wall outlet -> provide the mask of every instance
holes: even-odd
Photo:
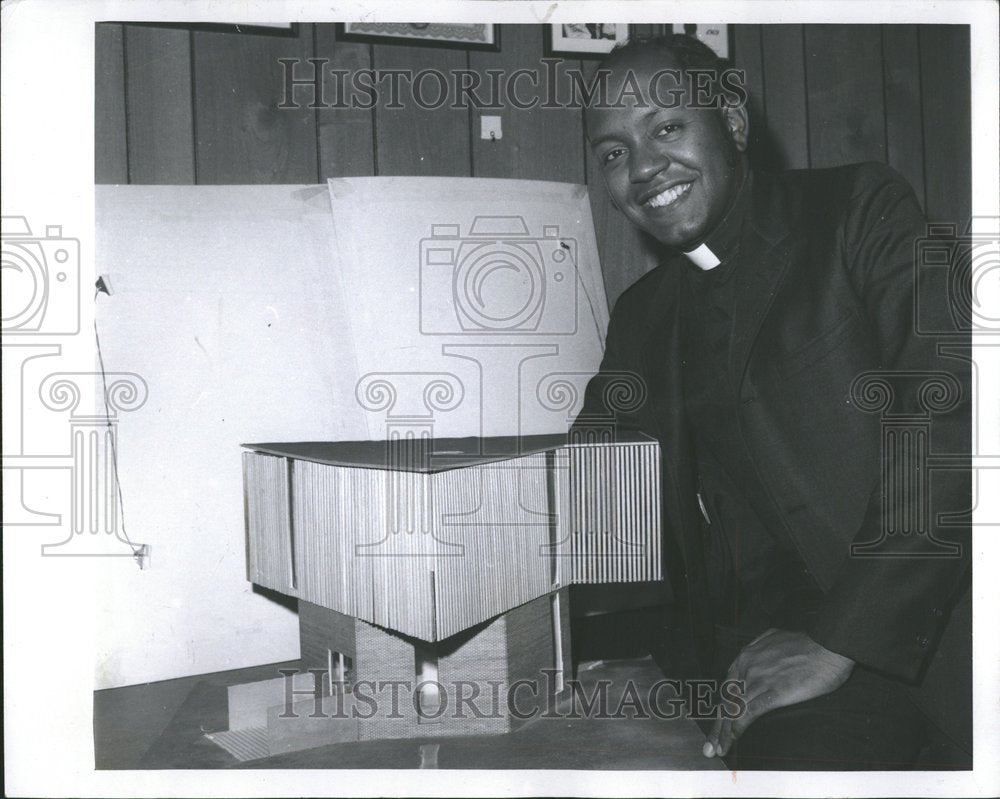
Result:
[[[481,117],[481,138],[485,140],[500,140],[502,136],[501,116],[485,115]]]

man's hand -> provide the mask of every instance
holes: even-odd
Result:
[[[769,629],[745,647],[730,667],[726,678],[745,681],[744,697],[747,703],[745,712],[736,719],[717,719],[702,752],[708,757],[726,755],[734,741],[760,716],[775,709],[795,704],[830,693],[845,683],[854,668],[854,661],[824,648],[803,633]]]

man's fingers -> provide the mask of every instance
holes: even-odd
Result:
[[[733,739],[732,720],[723,718],[719,738],[715,748],[716,755],[721,757],[727,754],[731,746]]]
[[[737,740],[756,719],[777,707],[775,703],[778,694],[773,690],[768,690],[759,694],[748,702],[744,713],[734,720],[731,726],[731,741]]]
[[[748,698],[744,712],[735,719],[719,718],[715,722],[703,748],[703,754],[707,757],[717,756],[721,757],[727,755],[733,744],[756,719],[779,706],[776,702],[778,695],[773,689],[767,689]]]
[[[717,719],[708,738],[703,746],[703,755],[707,757],[722,756],[728,751],[729,741],[731,740],[730,719]]]
[[[720,718],[715,721],[703,747],[703,755],[707,757],[713,757],[717,753],[719,738],[722,726],[722,719]]]

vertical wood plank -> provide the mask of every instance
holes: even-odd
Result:
[[[954,222],[963,230],[971,214],[971,118],[970,96],[971,86],[969,39],[969,26],[951,25],[923,25],[919,29],[920,73],[922,88],[922,112],[925,161],[926,211],[929,220]]]
[[[333,177],[370,176],[375,175],[375,164],[372,109],[328,107],[317,110],[318,159],[319,178],[321,182]],[[345,70],[351,73],[371,69],[371,46],[361,42],[336,42],[333,23],[316,23],[315,28],[315,57],[330,60],[326,66],[324,102],[330,105],[349,103],[354,95],[349,93],[344,99],[337,96],[339,85],[331,70]],[[368,101],[365,94],[357,93],[358,102]],[[312,75],[311,67],[305,65],[305,76]]]
[[[804,27],[809,131],[809,161],[811,166],[821,168],[868,160],[885,161],[885,118],[883,100],[881,33],[878,25],[809,25]]]
[[[734,52],[734,66],[743,73],[743,84],[749,95],[747,105],[750,123],[750,137],[749,154],[754,167],[772,170],[779,169],[780,159],[775,149],[772,135],[768,129],[766,109],[764,101],[764,68],[760,25],[735,25],[733,30]]]
[[[471,172],[470,139],[470,115],[468,109],[450,109],[450,99],[442,107],[431,110],[417,106],[409,81],[400,81],[399,97],[392,98],[388,79],[380,84],[375,116],[376,136],[376,174],[384,175],[470,176]],[[468,57],[466,51],[454,49],[389,45],[376,45],[373,49],[373,65],[376,70],[404,70],[415,75],[425,69],[437,70],[449,75],[452,70],[467,69]],[[423,82],[423,98],[432,104],[437,100],[439,85],[433,78]],[[395,99],[402,108],[389,107]]]
[[[805,76],[803,50],[803,33],[801,25],[761,25],[763,55],[764,101],[767,129],[771,137],[778,166],[782,168],[804,168],[809,166],[809,151]]]
[[[125,92],[123,26],[118,23],[96,23],[95,31],[95,182],[99,184],[127,184],[129,179],[128,169]]]
[[[311,25],[300,24],[297,37],[209,31],[197,31],[193,34],[195,103],[196,167],[198,184],[279,184],[314,183],[317,178],[315,112],[304,104],[297,108],[279,108],[284,92],[284,71],[278,59],[286,58],[307,59],[313,54]]]
[[[921,113],[920,72],[917,25],[882,25],[882,35],[885,93],[885,112],[887,159],[889,164],[908,179],[921,203],[925,202],[923,151],[923,135]]]
[[[761,25],[735,25],[733,30],[734,50],[734,66],[743,72],[744,80],[744,86],[750,94],[751,107],[757,106],[762,114],[765,110],[763,106],[764,94],[764,69],[761,42]]]
[[[128,24],[125,28],[126,87],[128,122],[128,151],[130,182],[138,184],[165,184],[188,185],[195,183],[194,141],[191,72],[190,31]]]
[[[479,177],[533,179],[583,183],[585,178],[583,155],[583,121],[581,108],[541,108],[547,97],[546,84],[548,73],[541,61],[543,50],[543,30],[541,25],[502,25],[501,36],[502,52],[470,51],[470,68],[480,75],[483,84],[478,94],[484,102],[504,102],[504,108],[473,110],[471,114],[472,134],[473,174]],[[502,98],[490,98],[488,70],[503,70],[505,80],[519,69],[531,70],[537,76],[538,88],[532,87],[528,78],[519,79],[518,97],[526,103],[538,98],[535,108],[518,109]],[[480,118],[484,115],[501,116],[502,138],[496,141],[481,139]],[[570,82],[565,70],[570,67],[579,68],[579,61],[563,61],[555,70],[560,101],[568,99]]]

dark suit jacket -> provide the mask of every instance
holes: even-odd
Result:
[[[809,634],[828,649],[914,684],[919,683],[955,603],[969,583],[969,519],[934,532],[940,539],[961,544],[961,554],[948,556],[925,535],[894,535],[888,545],[911,556],[879,557],[877,548],[852,554],[851,544],[879,541],[882,530],[882,427],[917,425],[929,418],[934,453],[969,454],[969,362],[938,353],[941,341],[967,342],[953,324],[946,291],[915,291],[914,243],[926,235],[923,216],[909,184],[887,166],[872,164],[754,176],[752,204],[742,231],[730,369],[741,427],[763,483],[801,557],[825,594],[825,605]],[[579,421],[613,415],[619,427],[641,430],[660,440],[664,469],[664,520],[684,567],[668,562],[666,571],[684,580],[696,631],[711,621],[698,617],[708,591],[702,560],[693,460],[684,414],[679,331],[682,270],[689,267],[677,253],[625,291],[613,310],[600,374],[590,382]],[[969,510],[970,475],[959,457],[957,470],[933,474],[932,513]],[[617,410],[606,387],[611,373],[634,372],[646,385],[647,399],[638,409]],[[923,321],[944,328],[945,337],[916,334],[916,296]],[[913,497],[899,512],[927,512]],[[857,377],[870,372],[893,373],[854,385]],[[887,435],[890,446],[904,439]],[[889,397],[883,414],[876,408]]]

